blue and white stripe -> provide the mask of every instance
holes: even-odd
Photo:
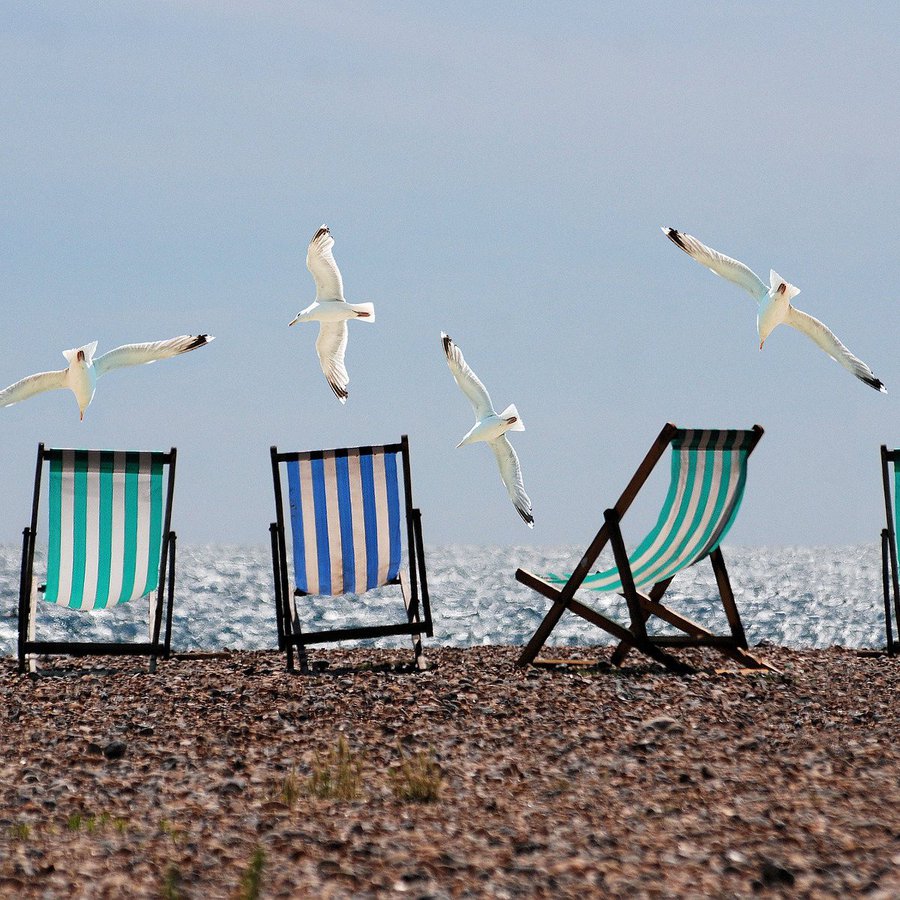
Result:
[[[399,573],[401,552],[400,499],[397,452],[387,452],[383,446],[339,452],[331,451],[306,455],[286,461],[296,589],[308,594],[335,595],[364,592],[396,580]]]

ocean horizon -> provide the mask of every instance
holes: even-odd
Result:
[[[821,648],[837,645],[853,648],[884,647],[885,641],[880,548],[873,545],[841,547],[722,547],[734,593],[750,645],[766,642],[793,648]],[[520,645],[528,640],[549,607],[549,602],[514,579],[517,566],[539,573],[571,571],[584,549],[571,547],[497,547],[450,545],[425,547],[428,580],[435,634],[429,642],[441,646]],[[172,645],[174,650],[266,649],[277,646],[270,549],[261,545],[178,546]],[[147,603],[136,601],[121,607],[81,615],[43,602],[39,611],[39,635],[44,639],[141,640],[146,633]],[[303,617],[306,628],[318,629],[396,621],[403,615],[398,588],[388,588],[358,597],[312,598]],[[666,596],[674,608],[718,633],[728,631],[711,566],[707,560],[677,575]],[[0,655],[11,656],[15,651],[21,548],[0,545]],[[547,645],[604,645],[612,639],[572,613],[562,618]],[[626,602],[618,595],[582,592],[584,600],[611,617],[627,622]],[[346,642],[347,646],[408,647],[407,638],[395,637],[369,641]],[[40,579],[44,562],[39,551],[34,568]],[[597,567],[611,562],[604,552]]]

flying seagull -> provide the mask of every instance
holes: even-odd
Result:
[[[768,286],[744,264],[704,245],[694,237],[671,228],[661,228],[669,239],[693,258],[718,275],[737,284],[751,294],[758,303],[757,325],[761,350],[769,334],[781,323],[787,324],[808,336],[823,350],[855,376],[880,392],[886,392],[884,385],[866,364],[851,353],[824,323],[790,305],[792,300],[801,290],[782,279],[774,270],[770,270],[770,282]]]
[[[316,287],[316,300],[301,312],[289,323],[319,321],[319,333],[316,343],[316,349],[323,372],[329,385],[342,404],[347,401],[349,378],[344,361],[348,338],[347,319],[360,318],[369,322],[374,322],[374,303],[350,304],[344,300],[342,278],[332,252],[334,240],[327,226],[323,224],[314,235],[308,247],[306,265],[313,277]]]
[[[69,365],[65,369],[39,373],[23,378],[0,392],[0,407],[8,406],[40,393],[58,389],[68,389],[72,391],[78,403],[81,419],[92,400],[98,377],[114,369],[150,363],[184,353],[211,342],[214,338],[206,334],[196,335],[185,335],[162,341],[122,345],[94,359],[97,341],[78,348],[62,351]]]
[[[500,471],[501,478],[518,513],[531,529],[534,521],[530,499],[525,491],[521,469],[517,454],[506,436],[506,431],[523,431],[524,427],[515,405],[511,404],[498,415],[494,409],[489,395],[485,387],[465,361],[462,353],[449,336],[442,332],[441,337],[449,368],[455,380],[474,408],[476,423],[456,447],[480,441],[487,442],[495,454]]]

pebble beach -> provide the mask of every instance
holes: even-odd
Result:
[[[608,666],[610,648],[559,648],[552,654],[596,663],[519,670],[516,647],[428,648],[429,670],[414,672],[410,653],[395,649],[313,650],[311,675],[290,674],[274,650],[187,654],[162,662],[154,675],[135,658],[44,661],[38,677],[17,675],[14,659],[0,661],[0,896],[7,897],[757,897],[900,896],[900,757],[896,700],[900,684],[898,660],[856,650],[755,648],[778,672],[746,672],[709,650],[683,654],[698,670],[692,675],[674,675],[632,653],[621,670]]]

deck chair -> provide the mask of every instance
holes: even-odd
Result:
[[[165,452],[53,449],[39,443],[30,526],[24,529],[18,619],[18,670],[24,673],[29,656],[36,654],[150,656],[150,670],[155,670],[157,657],[168,657],[170,650],[174,587],[175,535],[171,528],[176,449]],[[148,641],[88,642],[36,640],[35,636],[40,594],[45,601],[80,612],[106,609],[142,597],[148,597]],[[43,468],[49,462],[47,501],[48,531],[46,583],[38,585],[33,572]],[[166,612],[164,639],[160,638],[164,604]]]
[[[614,507],[604,512],[604,523],[571,575],[539,577],[520,568],[515,578],[553,601],[553,605],[519,657],[518,666],[531,664],[567,608],[620,640],[613,656],[613,663],[619,666],[630,649],[634,647],[673,670],[690,672],[690,668],[663,648],[710,645],[748,667],[768,667],[748,652],[746,639],[719,546],[736,517],[744,491],[748,458],[764,432],[760,425],[744,431],[682,429],[666,424]],[[730,630],[729,635],[717,635],[662,604],[663,596],[677,572],[696,563],[709,556]],[[671,481],[656,525],[630,555],[626,551],[619,523],[667,448],[671,447]],[[626,627],[573,598],[581,587],[624,594],[631,623]],[[611,545],[616,566],[606,571],[587,574],[608,541]],[[680,635],[649,635],[645,623],[653,615],[684,633]]]
[[[900,449],[888,450],[887,446],[881,445],[882,474],[886,516],[886,525],[881,534],[883,588],[887,653],[891,656],[896,654],[897,644],[892,633],[892,616],[900,638],[900,584],[898,584],[898,556],[897,537],[900,524],[895,506],[900,488]],[[889,473],[893,466],[893,480]]]
[[[307,670],[306,648],[309,644],[403,634],[411,635],[416,668],[426,668],[421,635],[432,636],[433,632],[422,539],[420,510],[413,508],[408,438],[403,434],[399,443],[320,451],[280,453],[273,445],[271,455],[277,521],[270,525],[279,647],[286,652],[288,670],[294,671],[293,652],[296,647],[303,672]],[[298,599],[308,596],[357,595],[387,585],[399,585],[406,610],[402,621],[391,624],[349,627],[303,632],[298,613]],[[401,567],[403,502],[405,506],[407,568]],[[286,535],[291,534],[293,588],[290,584]],[[282,469],[286,479],[290,522],[286,524]]]

